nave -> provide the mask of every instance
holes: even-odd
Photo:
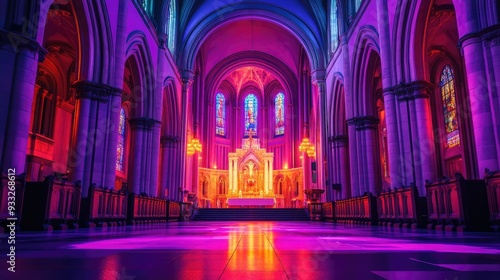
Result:
[[[371,279],[497,279],[500,272],[500,235],[491,233],[457,233],[403,229],[311,222],[176,222],[172,223],[46,232],[21,232],[16,236],[17,252],[16,279],[118,279],[122,280],[159,279]],[[8,271],[1,270],[0,279],[13,279],[7,277]]]

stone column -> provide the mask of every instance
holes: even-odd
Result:
[[[273,160],[272,157],[269,161],[269,180],[270,184],[269,182],[269,186],[268,193],[269,191],[269,190],[273,190],[274,185],[273,178]]]
[[[161,186],[160,189],[158,185],[159,173],[160,147],[160,133],[161,128],[160,125],[160,121],[155,121],[154,125],[151,132],[152,138],[152,143],[151,153],[152,157],[151,159],[150,182],[150,189],[149,191],[150,195],[159,196],[164,195],[160,192]]]
[[[238,162],[237,158],[235,158],[233,159],[234,165],[233,173],[234,179],[234,186],[237,191],[238,187]]]
[[[167,199],[171,200],[176,199],[177,194],[178,190],[178,182],[176,182],[175,177],[176,172],[175,167],[178,163],[175,159],[175,151],[177,148],[180,139],[174,136],[165,135],[161,137],[161,144],[162,162],[161,167],[162,165],[160,176],[161,174],[161,179],[160,188],[168,190],[168,194]]]
[[[8,33],[4,31],[0,31],[0,56],[3,60],[0,64],[2,71],[0,94],[2,97],[2,101],[0,117],[0,134],[4,134],[0,137],[0,143],[3,148],[0,152],[1,157],[0,170],[6,171],[9,168],[15,168],[17,174],[25,173],[26,151],[34,93],[34,89],[39,61],[43,61],[46,50],[41,47],[38,42],[12,32]]]
[[[107,155],[102,149],[107,146],[106,138],[109,134],[118,133],[117,130],[111,129],[114,127],[105,116],[107,110],[102,110],[103,106],[109,106],[109,101],[110,103],[120,90],[110,86],[86,81],[78,81],[73,84],[76,90],[77,105],[76,103],[77,126],[76,129],[77,133],[68,164],[71,180],[82,180],[82,196],[86,198],[89,186],[94,183],[99,185],[103,185],[105,181],[106,161],[105,159]],[[116,155],[115,156],[115,162],[108,162],[106,163],[115,167]],[[114,153],[116,154],[116,147]]]
[[[391,44],[389,26],[388,5],[387,0],[376,0],[377,10],[377,20],[379,29],[380,53],[382,73],[382,80],[384,104],[386,116],[387,140],[389,164],[389,169],[391,185],[395,187],[400,187],[402,184],[402,180],[400,168],[400,142],[398,134],[398,129],[396,105],[396,101],[392,87],[394,83],[392,75],[392,67],[393,69],[392,59]]]
[[[331,138],[332,145],[332,149],[334,150],[335,157],[334,159],[336,163],[335,166],[334,171],[336,175],[334,179],[332,175],[332,182],[341,184],[341,199],[345,199],[350,197],[349,175],[348,168],[349,168],[347,154],[348,156],[347,144],[347,140],[348,140],[347,136],[343,135],[339,135]]]
[[[324,164],[325,160],[326,140],[327,121],[326,110],[326,93],[324,77],[325,74],[324,71],[316,70],[313,74],[313,83],[317,85],[318,89],[317,96],[318,94],[317,103],[317,113],[319,116],[319,120],[316,124],[316,126],[319,131],[320,139],[316,139],[316,143],[319,143],[316,146],[317,185],[316,188],[320,189],[325,190],[325,168]],[[322,197],[322,201],[325,201],[326,192],[323,192]]]
[[[181,95],[182,103],[182,116],[181,131],[182,135],[181,142],[181,147],[180,151],[181,155],[181,159],[180,166],[182,166],[181,171],[181,188],[185,191],[188,180],[187,175],[188,162],[187,161],[187,136],[188,114],[190,113],[189,106],[190,95],[189,88],[193,81],[194,75],[194,71],[190,70],[183,70],[182,73],[182,91]]]
[[[132,131],[132,143],[131,148],[132,154],[132,158],[129,165],[129,173],[131,170],[131,181],[133,193],[139,194],[144,192],[149,194],[150,187],[146,179],[149,175],[147,167],[147,162],[148,154],[151,154],[151,143],[149,140],[154,126],[158,124],[158,121],[148,118],[137,118],[128,120]]]
[[[229,193],[232,193],[233,185],[233,168],[232,159],[233,158],[229,157],[228,161],[229,175],[229,179],[228,177],[229,183]]]

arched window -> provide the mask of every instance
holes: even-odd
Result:
[[[280,92],[276,95],[275,100],[275,135],[283,135],[284,133],[285,126],[284,113],[285,115],[284,106],[284,94]]]
[[[258,107],[258,101],[255,95],[254,94],[250,94],[245,98],[244,102],[245,112],[245,136],[249,136],[249,132],[251,129],[254,133],[255,132],[257,131],[257,127]]]
[[[356,13],[359,9],[363,1],[364,0],[355,0],[355,11]]]
[[[225,97],[222,93],[218,93],[216,96],[216,135],[225,136]]]
[[[124,166],[123,164],[124,160],[125,138],[125,125],[126,119],[125,110],[121,107],[118,129],[118,142],[117,149],[116,170],[119,171],[124,171]]]
[[[337,0],[332,0],[331,7],[330,6],[331,11],[330,18],[330,44],[331,48],[330,49],[332,53],[335,51],[338,45],[338,23]]]
[[[446,65],[441,72],[440,81],[441,98],[442,102],[444,122],[446,134],[446,147],[449,148],[461,145],[460,144],[459,125],[458,123],[455,88],[454,83],[454,77],[453,72],[450,66]]]
[[[169,13],[168,36],[168,47],[172,55],[174,55],[175,47],[176,27],[176,9],[175,0],[171,0],[170,2]]]
[[[141,0],[141,5],[145,12],[150,16],[154,15],[153,14],[153,1],[151,0]]]

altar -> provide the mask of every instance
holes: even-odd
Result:
[[[229,198],[227,199],[227,203],[229,208],[246,207],[255,207],[268,208],[272,208],[275,206],[276,202],[274,198],[254,198],[250,197],[242,198],[236,198],[232,197],[234,198]]]

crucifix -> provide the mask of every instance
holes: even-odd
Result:
[[[251,149],[253,145],[252,146],[253,142],[253,135],[255,134],[253,129],[250,129],[248,133],[249,137],[248,141],[249,143],[249,148]]]

